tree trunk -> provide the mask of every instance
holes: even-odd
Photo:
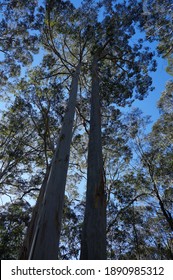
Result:
[[[48,168],[39,193],[35,207],[34,207],[32,212],[32,216],[31,220],[27,229],[27,232],[24,240],[23,245],[20,252],[19,259],[21,260],[25,260],[29,259],[29,255],[32,250],[31,248],[34,243],[33,241],[34,235],[37,230],[39,214],[42,208],[42,203],[44,195],[47,182],[49,174],[50,168]]]
[[[75,73],[73,74],[71,87],[69,99],[60,135],[55,154],[53,158],[49,175],[44,193],[38,215],[37,224],[34,228],[34,232],[32,232],[32,245],[30,242],[30,248],[29,259],[42,260],[53,260],[58,258],[58,253],[61,225],[62,216],[64,201],[66,179],[69,161],[70,151],[70,147],[72,136],[72,132],[75,110],[77,95],[78,82],[80,71],[80,63],[76,69]]]
[[[104,174],[102,153],[101,132],[101,118],[100,105],[99,88],[98,65],[98,60],[96,55],[93,60],[92,67],[92,81],[91,104],[90,129],[89,139],[88,154],[87,186],[86,199],[86,204],[82,234],[81,249],[81,253],[80,260],[97,260],[106,259],[106,198],[105,191]]]

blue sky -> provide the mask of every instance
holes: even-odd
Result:
[[[159,112],[157,108],[157,103],[160,97],[161,93],[165,88],[166,82],[171,79],[171,75],[170,75],[166,72],[166,68],[168,64],[167,61],[167,60],[161,58],[157,58],[158,67],[156,72],[152,73],[151,74],[153,81],[153,85],[155,88],[155,90],[149,93],[148,97],[146,98],[142,101],[135,101],[133,105],[133,106],[138,107],[147,115],[151,115],[153,121],[157,119],[159,116]]]

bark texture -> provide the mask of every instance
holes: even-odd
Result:
[[[34,243],[33,239],[37,230],[39,214],[41,211],[42,207],[42,203],[44,195],[47,182],[49,174],[50,168],[48,168],[39,193],[35,207],[33,208],[31,221],[30,222],[27,231],[24,241],[23,245],[20,252],[19,259],[24,260],[26,260],[30,258],[30,253],[32,250],[32,248],[31,248],[34,244]]]
[[[73,75],[72,80],[69,99],[60,135],[54,157],[52,161],[51,167],[47,181],[43,197],[42,196],[41,208],[39,205],[39,211],[38,215],[37,224],[33,229],[32,236],[32,242],[30,242],[30,248],[29,259],[39,260],[53,260],[58,258],[58,252],[62,217],[64,202],[65,187],[70,153],[70,146],[72,137],[72,133],[74,118],[77,95],[78,83],[79,76],[80,72],[80,64],[76,67],[76,71]]]
[[[101,116],[100,107],[99,86],[98,63],[97,55],[93,58],[92,69],[92,81],[91,104],[90,129],[89,139],[88,156],[87,185],[86,200],[86,205],[83,228],[82,232],[81,253],[80,260],[102,260],[106,259],[106,199],[104,177],[103,161],[102,154],[101,131]]]

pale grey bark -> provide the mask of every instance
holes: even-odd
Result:
[[[92,69],[92,79],[91,102],[90,131],[89,137],[88,158],[87,183],[86,201],[86,205],[83,228],[82,232],[81,253],[80,259],[93,260],[106,259],[106,200],[105,189],[103,163],[102,153],[101,132],[101,116],[100,107],[99,86],[98,63],[97,55],[93,58]]]
[[[34,227],[34,231],[32,240],[32,244],[30,244],[30,248],[29,259],[33,259],[50,260],[57,259],[61,227],[61,223],[63,210],[65,189],[66,180],[69,161],[70,151],[70,146],[72,137],[72,133],[75,110],[77,96],[78,82],[80,71],[80,63],[76,69],[75,73],[73,74],[71,87],[69,99],[66,111],[64,118],[62,127],[54,157],[53,158],[49,175],[47,182],[45,191],[43,196],[41,208],[39,206],[39,213],[37,221],[37,225]]]
[[[37,229],[39,214],[42,208],[42,203],[44,195],[47,182],[49,174],[50,168],[48,168],[39,193],[35,207],[33,208],[31,220],[27,229],[27,232],[19,255],[19,259],[21,259],[25,260],[29,259],[30,251],[32,251],[31,248],[34,244],[33,239],[35,235],[35,233]]]

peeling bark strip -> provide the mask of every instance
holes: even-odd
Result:
[[[37,225],[38,226],[34,227],[35,232],[33,233],[32,242],[30,249],[29,259],[42,260],[52,260],[57,259],[61,227],[61,223],[63,210],[66,179],[69,161],[70,151],[70,147],[72,136],[72,132],[75,110],[77,96],[78,82],[79,77],[80,73],[80,63],[76,69],[75,73],[73,74],[72,81],[68,103],[62,127],[54,157],[52,161],[51,167],[42,202],[41,208],[38,214]]]
[[[86,200],[86,206],[82,234],[81,249],[81,253],[80,260],[97,260],[106,259],[106,200],[104,179],[103,168],[102,147],[101,138],[101,118],[100,105],[99,88],[98,65],[98,60],[96,55],[93,60],[92,67],[92,81],[91,104],[90,131],[88,153],[87,185]]]

